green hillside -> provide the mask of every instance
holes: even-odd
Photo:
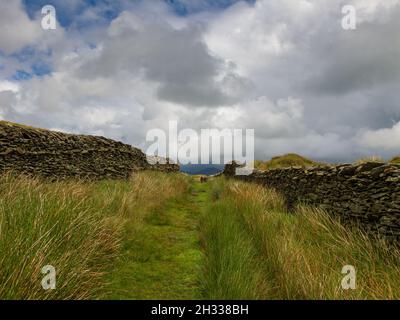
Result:
[[[264,162],[262,161],[255,161],[255,168],[261,170],[265,170],[277,168],[291,167],[293,166],[308,167],[313,166],[321,164],[317,162],[297,154],[290,153],[283,155],[274,157],[269,160]]]

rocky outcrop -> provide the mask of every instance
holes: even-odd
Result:
[[[340,218],[344,222],[356,222],[370,233],[384,237],[391,241],[400,241],[400,165],[370,162],[358,165],[342,165],[305,168],[295,167],[280,169],[273,169],[265,171],[254,171],[250,176],[235,176],[235,178],[258,183],[278,190],[286,199],[289,208],[300,202],[322,207],[328,212]],[[224,174],[228,176],[234,176],[234,168],[238,165],[234,163],[226,166]]]
[[[28,127],[7,122],[0,121],[0,172],[7,171],[44,177],[60,179],[71,178],[95,179],[114,178],[128,178],[133,171],[148,169],[167,171],[179,171],[179,166],[173,163],[153,164],[148,163],[146,156],[142,151],[129,145],[102,137],[70,134]]]

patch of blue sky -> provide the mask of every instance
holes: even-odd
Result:
[[[147,0],[76,0],[72,1],[60,0],[22,0],[28,15],[32,19],[36,18],[41,15],[41,8],[46,5],[53,5],[56,9],[58,22],[63,28],[79,30],[101,24],[107,24],[118,16],[120,12],[128,8],[129,5],[139,4]],[[51,67],[45,62],[51,54],[51,50],[48,52],[37,52],[34,47],[29,46],[10,56],[29,66],[30,70],[19,70],[15,72],[13,78],[17,80],[24,80],[34,76],[43,76],[51,73]],[[246,2],[252,4],[257,0],[151,0],[154,1],[166,2],[177,15],[185,16],[202,11],[209,11],[222,10],[240,1]],[[96,14],[94,18],[86,18],[85,10],[94,10]],[[92,49],[96,47],[96,44],[88,42],[88,46]]]
[[[53,5],[56,9],[57,16],[57,20],[62,27],[68,27],[73,21],[76,17],[84,11],[87,6],[84,1],[76,1],[54,0],[22,0],[28,15],[32,20],[39,15],[40,17],[42,7],[46,5]]]
[[[27,72],[24,70],[18,70],[11,76],[11,80],[18,81],[28,80],[32,78],[34,76],[31,73]]]
[[[100,0],[77,0],[73,1],[59,0],[22,0],[29,17],[32,19],[41,13],[41,8],[46,5],[52,5],[56,8],[57,21],[62,27],[67,29],[72,26],[77,29],[83,28],[98,23],[110,22],[111,20],[115,19],[124,8],[126,1]],[[91,10],[95,9],[99,19],[86,19],[82,18],[82,14],[87,10]]]
[[[32,46],[27,46],[17,52],[12,53],[10,56],[11,58],[15,58],[17,61],[22,63],[25,62],[32,60],[33,58],[36,54],[35,48]]]
[[[28,80],[34,77],[40,77],[51,74],[52,72],[51,67],[45,63],[41,61],[36,61],[30,66],[30,70],[24,70],[20,69],[16,70],[14,74],[11,76],[11,80],[19,81]]]
[[[11,78],[14,80],[26,80],[31,78],[34,76],[43,76],[52,73],[51,66],[45,61],[50,57],[52,53],[51,49],[46,51],[42,51],[38,52],[33,46],[28,46],[17,52],[8,56],[17,60],[20,64],[26,66],[22,69],[17,69]]]
[[[254,4],[257,0],[163,0],[170,5],[175,12],[179,15],[185,16],[190,14],[197,13],[203,11],[211,11],[222,10],[227,8],[236,3],[241,1],[245,2],[249,4]]]
[[[148,0],[76,0],[72,1],[60,0],[23,0],[23,3],[30,18],[32,19],[36,16],[41,14],[41,8],[46,5],[53,5],[56,9],[58,22],[62,27],[67,28],[73,26],[78,29],[89,26],[96,23],[108,23],[117,17],[121,11],[126,10],[131,5],[140,3]],[[224,9],[240,1],[252,4],[257,0],[151,0],[152,1],[161,1],[167,3],[177,15],[183,16],[202,11],[212,11]],[[82,19],[82,14],[88,9],[95,9],[99,19],[93,20],[88,20]]]
[[[52,73],[52,70],[50,65],[41,60],[37,61],[35,61],[31,66],[32,73],[36,76],[40,76],[39,77],[47,75]]]

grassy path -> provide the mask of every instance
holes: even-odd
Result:
[[[154,212],[147,216],[139,228],[132,224],[127,227],[122,256],[113,270],[108,280],[110,284],[107,290],[110,294],[105,297],[109,299],[200,299],[199,279],[201,270],[202,253],[200,249],[199,230],[199,220],[201,208],[206,201],[208,185],[193,180],[188,194],[180,199],[173,199],[168,202],[166,208]]]

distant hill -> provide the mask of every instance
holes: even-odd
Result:
[[[187,165],[180,165],[180,171],[191,175],[214,175],[219,173],[223,171],[224,169],[224,165],[203,164],[198,164],[194,165],[191,164]]]
[[[394,158],[390,160],[390,163],[396,164],[400,164],[400,156],[398,156],[394,157]]]
[[[280,168],[296,166],[306,167],[313,166],[321,164],[305,157],[292,153],[283,155],[274,157],[269,160],[264,162],[259,160],[255,161],[255,168],[262,170],[264,170],[276,168]]]
[[[261,170],[265,170],[277,168],[281,168],[297,166],[303,167],[320,166],[326,164],[322,162],[318,162],[294,153],[290,153],[288,154],[282,155],[274,157],[267,161],[263,161],[257,160],[253,163],[255,168]],[[388,161],[386,161],[378,156],[372,156],[366,157],[356,160],[354,164],[362,164],[366,162],[378,162],[396,164],[400,164],[400,156],[397,156]]]

